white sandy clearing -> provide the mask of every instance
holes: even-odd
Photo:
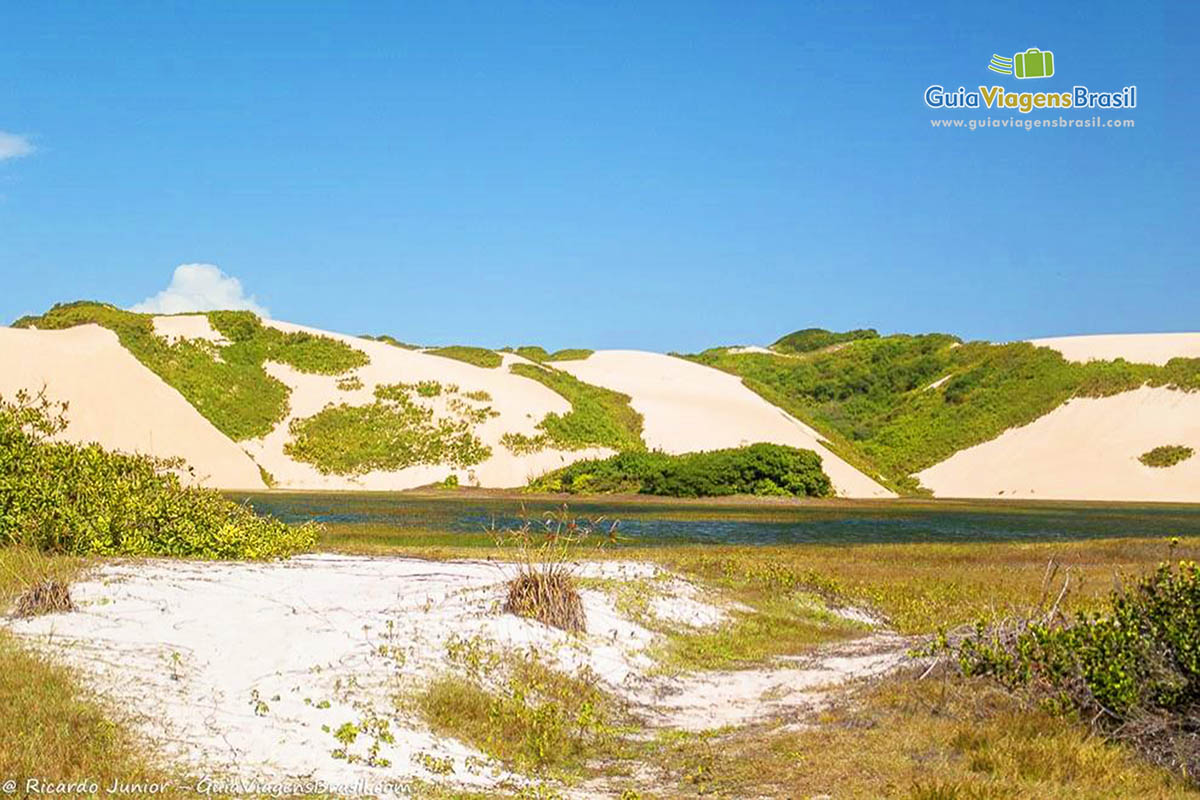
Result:
[[[1149,468],[1138,461],[1140,455],[1159,445],[1181,444],[1200,451],[1200,394],[1145,387],[1106,398],[1076,398],[1026,426],[1009,430],[993,440],[964,450],[917,475],[922,484],[941,497],[1000,497],[1026,499],[1057,499],[1196,502],[1200,499],[1200,456],[1167,468]]]
[[[610,595],[592,588],[583,592],[589,632],[582,639],[500,611],[506,568],[494,563],[316,555],[267,564],[154,561],[108,564],[71,589],[80,611],[7,622],[11,630],[72,666],[150,744],[189,771],[243,779],[284,780],[306,777],[331,783],[435,778],[425,767],[435,759],[449,760],[448,782],[463,785],[494,785],[513,778],[481,754],[454,740],[435,736],[404,699],[435,677],[453,670],[446,648],[454,640],[510,651],[531,648],[564,670],[592,669],[603,688],[629,700],[650,724],[706,730],[781,714],[792,716],[821,706],[831,686],[890,670],[904,659],[904,643],[876,634],[808,658],[766,669],[672,677],[653,675],[647,650],[659,635],[620,615]],[[697,608],[697,594],[649,564],[608,562],[584,566],[584,576],[623,580],[653,580],[655,586],[691,599],[670,615],[698,627],[724,620],[723,610]],[[376,742],[389,767],[332,758],[339,726],[385,719],[395,740]],[[360,733],[348,753],[365,758],[374,738]]]
[[[612,350],[595,352],[587,360],[560,362],[555,366],[585,381],[630,395],[633,408],[644,416],[643,437],[649,447],[677,453],[736,447],[763,441],[811,449],[819,454],[838,494],[847,497],[891,497],[895,495],[829,451],[818,433],[746,388],[738,377],[676,357],[649,352],[625,350]]]
[[[736,346],[727,348],[726,352],[732,354],[757,354],[780,355],[765,347],[754,345],[748,345],[746,346]]]
[[[1068,360],[1081,362],[1122,358],[1130,362],[1163,365],[1174,357],[1200,358],[1200,333],[1158,333],[1154,334],[1118,334],[1054,337],[1028,340],[1034,345],[1048,347],[1059,352]]]
[[[139,362],[119,342],[114,333],[97,325],[85,325],[62,330],[37,330],[0,327],[0,394],[11,399],[20,388],[35,393],[45,387],[49,399],[70,404],[67,413],[69,426],[60,438],[71,442],[97,442],[108,449],[185,459],[195,472],[181,476],[187,481],[220,488],[259,489],[265,488],[254,462],[192,407],[185,398]]]
[[[228,345],[229,341],[212,327],[208,317],[202,314],[187,314],[183,315],[162,315],[153,317],[152,322],[154,333],[172,343],[184,339],[207,341],[216,345]]]

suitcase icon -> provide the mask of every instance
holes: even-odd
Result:
[[[1052,77],[1054,73],[1054,60],[1052,51],[1042,51],[1037,48],[1030,48],[1023,53],[1015,53],[1014,58],[1014,75],[1019,79]]]

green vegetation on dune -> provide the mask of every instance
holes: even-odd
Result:
[[[496,368],[500,366],[503,360],[499,353],[485,348],[459,345],[453,345],[423,351],[428,354],[453,359],[484,368]]]
[[[853,339],[837,347],[790,356],[708,350],[690,359],[741,376],[748,387],[820,431],[838,454],[870,475],[880,474],[886,482],[900,489],[916,489],[912,475],[966,448],[994,438],[1010,428],[1027,424],[1074,397],[1104,397],[1145,385],[1200,390],[1200,359],[1174,359],[1162,367],[1118,361],[1068,362],[1058,352],[1026,343],[994,344],[979,342],[964,343],[946,334]]]
[[[739,448],[675,455],[660,452],[630,451],[604,459],[580,461],[536,479],[529,486],[535,491],[581,493],[634,493],[678,497],[710,497],[740,494],[825,497],[832,494],[831,482],[821,467],[821,457],[812,451],[774,444],[761,443]]]
[[[1171,467],[1194,456],[1193,448],[1181,445],[1165,445],[1156,447],[1138,457],[1140,462],[1147,466],[1161,468]]]
[[[609,389],[586,383],[563,371],[529,364],[519,363],[510,365],[510,372],[540,382],[565,398],[573,408],[565,414],[549,413],[537,426],[542,433],[533,437],[516,434],[506,434],[502,441],[507,448],[516,453],[534,452],[549,447],[571,450],[589,447],[606,447],[621,451],[646,449],[641,437],[643,417],[630,406],[630,396]]]
[[[878,338],[878,332],[873,329],[861,329],[844,332],[834,332],[819,328],[809,328],[793,332],[782,337],[771,345],[771,349],[783,353],[800,354],[814,351],[856,340]]]
[[[522,357],[538,363],[577,360],[584,360],[594,353],[592,349],[574,348],[561,349],[552,353],[539,346],[522,346],[515,348],[510,348],[506,350]]]
[[[19,545],[54,554],[155,555],[213,558],[275,558],[312,548],[319,532],[315,526],[290,527],[272,518],[255,515],[248,507],[231,502],[214,490],[183,486],[176,471],[186,468],[181,462],[110,452],[95,444],[83,445],[48,440],[67,426],[60,406],[20,393],[14,402],[0,401],[0,545]]]
[[[416,399],[439,397],[448,389],[433,380],[412,385],[400,384],[378,385],[375,390],[376,401],[364,406],[330,405],[311,417],[293,420],[290,426],[291,439],[285,444],[284,451],[295,459],[311,464],[324,474],[357,475],[376,470],[393,471],[416,465],[448,464],[457,467],[468,467],[479,463],[491,455],[491,450],[474,433],[474,426],[495,413],[489,408],[475,406],[457,397],[450,398],[445,415],[435,419],[434,410]]]
[[[264,436],[287,415],[289,388],[266,372],[263,365],[267,360],[285,363],[304,373],[339,375],[369,362],[365,354],[336,340],[307,333],[286,333],[263,325],[257,316],[247,311],[211,312],[207,315],[212,327],[229,341],[223,345],[201,340],[181,340],[171,343],[155,334],[152,315],[129,312],[107,304],[84,301],[57,305],[43,315],[22,317],[13,326],[45,329],[63,329],[85,324],[98,324],[115,332],[123,346],[138,360],[184,396],[212,424],[235,441]]]
[[[419,349],[420,346],[401,341],[387,334],[379,335],[362,334],[358,337],[370,341],[383,342],[402,349],[415,350]]]

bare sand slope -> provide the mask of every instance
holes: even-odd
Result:
[[[644,415],[644,437],[649,447],[673,453],[729,448],[763,441],[811,449],[822,455],[823,465],[839,495],[849,497],[888,497],[894,494],[835,455],[824,446],[819,434],[746,388],[737,377],[712,368],[667,355],[640,351],[614,350],[596,352],[585,360],[558,362],[554,365],[585,381],[630,395],[633,407]]]
[[[1200,333],[1159,333],[1155,334],[1120,334],[1055,337],[1029,340],[1033,344],[1057,350],[1068,360],[1083,362],[1094,360],[1112,360],[1122,358],[1130,362],[1163,365],[1173,357],[1200,358]]]
[[[504,433],[537,434],[536,426],[547,413],[567,413],[571,407],[563,397],[537,382],[508,373],[507,365],[492,369],[371,340],[266,319],[263,323],[287,332],[303,331],[339,340],[367,354],[371,363],[352,372],[361,382],[361,388],[344,390],[337,387],[342,376],[305,375],[285,365],[268,363],[266,370],[291,388],[289,416],[264,438],[243,443],[257,462],[270,472],[280,488],[336,490],[399,490],[433,483],[455,473],[463,484],[494,488],[523,487],[530,479],[578,459],[609,455],[611,451],[597,448],[566,452],[550,449],[523,455],[513,454],[499,442]],[[471,468],[455,468],[447,465],[415,466],[392,472],[375,471],[359,476],[322,475],[314,466],[292,459],[283,449],[291,437],[289,426],[294,419],[312,416],[330,404],[366,405],[373,402],[376,385],[399,383],[415,384],[424,380],[457,385],[461,393],[485,391],[491,399],[485,403],[499,413],[475,427],[475,434],[493,450],[490,458]],[[441,397],[430,402],[437,414],[443,411],[448,400]],[[177,331],[187,323],[174,322]]]
[[[940,497],[1002,497],[1006,498],[1200,502],[1200,455],[1168,468],[1150,468],[1140,463],[1137,457],[1156,446],[1178,444],[1200,450],[1200,393],[1188,393],[1162,388],[1142,388],[1106,398],[1083,398],[1072,400],[1026,426],[1010,430],[995,439],[967,449],[918,474],[921,483]]]
[[[168,457],[183,457],[194,469],[194,479],[184,475],[188,481],[220,488],[265,489],[255,462],[206,420],[179,394],[124,349],[113,332],[93,324],[62,330],[45,331],[0,327],[0,395],[11,398],[20,388],[35,392],[45,387],[51,400],[67,402],[69,426],[61,437],[70,441],[97,442],[109,449]]]

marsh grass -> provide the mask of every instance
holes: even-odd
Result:
[[[12,612],[14,617],[23,618],[53,613],[74,611],[75,607],[71,599],[68,585],[62,581],[53,579],[43,579],[26,588],[17,598]]]

